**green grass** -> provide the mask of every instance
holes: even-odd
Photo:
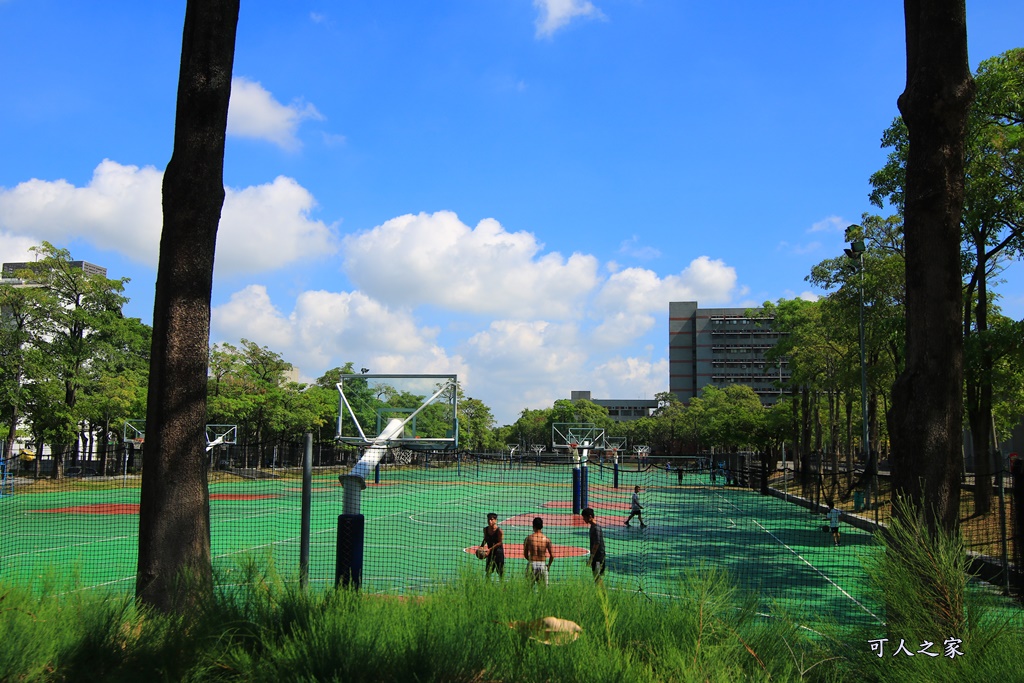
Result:
[[[34,564],[31,572],[4,572],[0,585],[0,681],[470,681],[932,681],[1015,680],[1024,654],[1023,612],[984,588],[967,589],[964,545],[956,538],[933,537],[916,526],[896,527],[878,546],[870,536],[844,532],[843,553],[823,543],[816,516],[799,517],[813,525],[792,524],[781,501],[770,500],[772,514],[765,514],[751,493],[714,490],[706,493],[723,511],[696,524],[669,525],[669,512],[686,523],[705,509],[687,506],[693,495],[665,487],[652,496],[651,511],[664,513],[657,527],[672,531],[658,537],[662,555],[647,552],[634,531],[610,526],[606,533],[614,561],[627,564],[631,546],[637,545],[636,576],[658,575],[643,586],[606,576],[606,590],[595,587],[581,558],[560,560],[549,589],[532,588],[511,563],[504,582],[484,580],[480,563],[460,549],[476,541],[484,507],[446,506],[441,518],[465,515],[455,526],[473,531],[452,541],[461,562],[442,575],[457,579],[404,597],[375,595],[372,581],[365,581],[363,594],[328,589],[322,581],[301,592],[291,569],[269,542],[260,553],[227,552],[217,565],[219,591],[202,610],[181,621],[139,609],[129,595],[132,571],[124,570],[125,581],[100,588],[84,563]],[[851,601],[843,596],[824,601],[803,575],[805,563],[778,564],[774,545],[813,559],[844,587],[858,587],[889,623],[855,618],[833,606]],[[572,620],[584,628],[578,641],[559,647],[542,645],[506,625],[548,616]],[[385,519],[396,509],[427,510],[399,488],[382,487],[378,502],[367,501],[368,519]],[[941,652],[944,638],[961,637],[964,657],[891,656],[902,637],[913,652],[927,639]],[[280,488],[280,482],[222,483],[216,490],[234,492]],[[787,591],[750,580],[767,568],[788,578]],[[54,519],[32,516],[42,537],[57,532]],[[586,530],[554,528],[552,534],[585,543]],[[867,641],[889,637],[884,658],[873,656]],[[246,510],[243,503],[219,501],[216,509],[229,515]],[[79,542],[93,518],[73,519]],[[403,522],[400,532],[422,536],[425,529]],[[616,494],[595,489],[592,498],[617,500]],[[399,496],[405,507],[391,508],[387,496]],[[266,527],[235,524],[240,534]],[[550,498],[540,489],[534,503]]]
[[[800,680],[800,671],[818,662],[813,680],[841,680],[839,660],[830,659],[828,642],[784,620],[757,618],[720,572],[696,569],[680,579],[680,600],[655,603],[638,594],[606,592],[589,582],[565,582],[540,590],[523,580],[487,581],[474,574],[421,598],[406,599],[366,596],[350,591],[301,593],[282,582],[263,563],[251,562],[244,567],[245,583],[230,592],[221,592],[208,608],[185,621],[145,612],[123,597],[102,596],[94,592],[33,595],[20,589],[3,588],[0,616],[6,643],[0,656],[0,680],[53,681],[90,680],[119,681],[157,680],[178,681],[673,681]],[[561,646],[543,645],[507,624],[556,616],[577,622],[584,630],[577,641]]]
[[[654,601],[639,593],[606,590],[588,581],[563,581],[542,590],[519,578],[488,581],[475,572],[423,596],[408,598],[370,596],[352,591],[301,591],[277,575],[268,557],[248,557],[236,570],[243,580],[222,590],[202,609],[182,619],[145,611],[123,594],[67,590],[66,581],[49,580],[35,590],[0,586],[0,681],[466,681],[629,681],[942,681],[1013,680],[1024,652],[1020,623],[983,615],[965,592],[964,657],[896,657],[874,657],[867,639],[898,635],[864,631],[835,624],[811,632],[779,610],[767,618],[760,612],[758,596],[743,593],[721,570],[698,566],[681,574],[676,591],[678,599]],[[572,620],[583,628],[579,639],[564,645],[546,645],[507,625],[549,616]],[[898,569],[880,562],[879,590],[901,580]],[[931,622],[916,631],[904,622],[905,635],[930,633]]]

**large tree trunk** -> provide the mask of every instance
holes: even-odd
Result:
[[[961,217],[964,193],[964,143],[966,120],[975,89],[967,61],[965,0],[905,0],[907,55],[907,86],[898,103],[910,134],[905,196],[906,306],[906,367],[894,383],[890,416],[894,495],[905,495],[922,507],[930,528],[954,529],[958,521],[960,493],[958,473],[962,427],[963,343],[961,328],[962,292],[961,265]]]
[[[205,448],[206,394],[210,308],[216,236],[224,197],[223,160],[239,0],[189,0],[186,9],[179,79],[173,153],[164,175],[163,192],[164,221],[155,298],[140,513],[139,549],[136,594],[140,600],[162,610],[182,612],[210,595],[213,590]]]

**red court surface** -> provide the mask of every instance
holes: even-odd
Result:
[[[523,513],[506,519],[501,522],[501,526],[520,527],[532,527],[533,519],[540,516],[543,520],[545,527],[563,527],[567,526],[578,527],[586,527],[587,525],[579,515],[568,514],[530,513]],[[594,519],[598,524],[604,526],[617,523],[621,524],[623,518],[616,516],[597,515]]]
[[[630,506],[628,502],[607,502],[591,501],[588,506],[595,510],[630,511]],[[571,501],[549,501],[542,505],[543,508],[568,509],[572,507]]]
[[[561,546],[553,543],[552,550],[555,558],[574,557],[579,557],[587,555],[589,551],[583,548],[572,546]],[[504,543],[506,560],[513,559],[525,559],[524,555],[523,544],[519,543]],[[464,549],[465,553],[474,554],[478,546],[471,546]]]
[[[281,497],[276,494],[243,494],[221,493],[211,493],[209,497],[211,501],[214,500],[252,500],[273,499]]]
[[[114,515],[135,515],[139,513],[139,503],[98,503],[65,507],[30,510],[30,512],[56,514]],[[214,493],[209,496],[211,501],[223,500],[228,501],[242,501],[280,498],[275,494],[248,494]]]
[[[140,505],[132,503],[100,503],[98,504],[93,504],[56,508],[32,510],[31,512],[44,513],[90,514],[103,515],[132,514],[138,514]]]

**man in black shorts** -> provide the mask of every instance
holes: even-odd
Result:
[[[497,524],[497,514],[492,512],[487,515],[488,524],[483,530],[484,537],[481,545],[489,550],[486,559],[486,575],[490,576],[492,572],[497,571],[499,578],[503,578],[504,565],[505,561],[503,541],[503,532]]]
[[[642,515],[643,506],[640,504],[639,500],[640,486],[634,486],[634,493],[632,494],[630,506],[631,507],[631,511],[624,524],[626,526],[630,526],[630,520],[635,516],[639,519],[641,528],[645,528],[647,526],[644,521]]]
[[[601,527],[596,523],[594,510],[588,507],[582,510],[581,514],[584,521],[589,525],[590,553],[588,561],[593,573],[595,582],[601,583],[606,564],[605,544]]]

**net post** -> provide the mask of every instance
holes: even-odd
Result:
[[[361,513],[361,492],[367,486],[362,476],[349,474],[340,477],[343,488],[343,512],[338,519],[335,587],[360,589],[364,550],[364,517]]]
[[[308,431],[305,436],[305,446],[303,458],[301,516],[299,574],[300,588],[304,590],[308,584],[311,529],[312,464],[313,435]]]
[[[617,449],[613,448],[611,452],[612,456],[613,464],[613,488],[619,488],[619,462],[618,453]]]
[[[581,510],[589,507],[588,500],[589,487],[588,480],[588,454],[590,447],[590,442],[585,442],[583,446],[581,457],[580,466],[581,475],[580,480],[580,498]]]
[[[338,517],[337,554],[335,584],[336,588],[348,588],[360,590],[363,564],[364,534],[364,516],[360,514],[343,514]]]
[[[572,511],[575,516],[581,514],[581,468],[580,457],[577,450],[577,444],[573,443],[570,445],[573,462],[572,477]]]
[[[374,484],[380,484],[380,465],[378,462],[374,467]]]

